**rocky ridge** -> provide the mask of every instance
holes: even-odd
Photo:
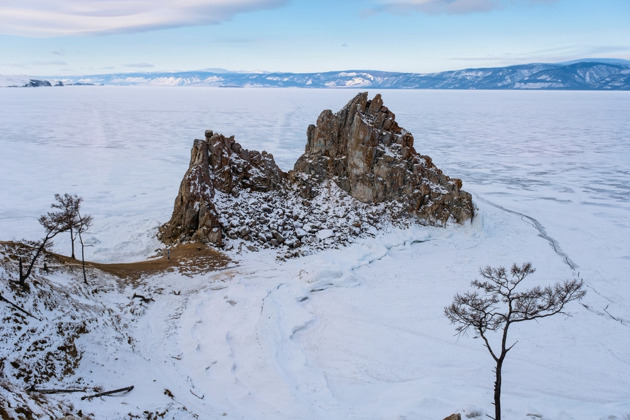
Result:
[[[306,151],[297,161],[293,170],[286,173],[279,169],[270,153],[246,150],[233,139],[207,130],[204,140],[194,140],[189,168],[182,180],[171,220],[160,228],[159,237],[166,244],[195,240],[223,246],[227,240],[244,240],[249,246],[284,247],[291,256],[314,250],[347,244],[354,237],[371,233],[387,225],[403,226],[413,223],[443,225],[450,221],[462,223],[474,216],[474,208],[470,194],[461,190],[461,180],[448,177],[432,163],[431,159],[416,152],[412,135],[398,125],[392,112],[384,106],[380,94],[368,101],[367,93],[360,93],[336,114],[327,109],[321,113],[316,124],[308,127]]]

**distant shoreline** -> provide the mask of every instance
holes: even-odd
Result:
[[[586,90],[621,91],[630,90],[630,61],[603,59],[551,64],[535,63],[504,67],[467,69],[425,74],[368,70],[352,70],[306,73],[205,71],[124,73],[66,76],[0,76],[0,87],[42,87],[72,85],[141,86],[198,86],[232,88],[290,88],[399,89],[478,90]]]

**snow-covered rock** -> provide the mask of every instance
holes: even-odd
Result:
[[[308,126],[306,151],[298,160],[290,175],[311,199],[310,186],[331,179],[352,197],[364,203],[376,203],[397,201],[405,203],[405,211],[432,224],[444,224],[450,217],[460,223],[473,218],[473,206],[470,194],[461,190],[462,180],[449,178],[431,162],[431,158],[415,152],[413,135],[398,125],[394,113],[384,106],[379,93],[370,101],[366,92],[357,95],[341,110],[334,115],[329,109],[321,112],[316,125]]]
[[[293,171],[286,173],[279,169],[270,153],[246,150],[233,139],[207,130],[205,140],[195,140],[188,170],[181,184],[171,220],[161,227],[159,237],[165,243],[193,240],[223,245],[225,238],[246,240],[264,247],[285,247],[291,250],[304,246],[319,249],[346,244],[354,237],[386,225],[403,225],[413,222],[444,226],[448,221],[464,222],[472,218],[474,210],[470,194],[461,190],[462,180],[449,178],[432,163],[431,159],[416,152],[413,146],[413,135],[397,125],[394,114],[383,105],[380,94],[368,101],[367,93],[360,93],[335,115],[329,109],[321,113],[316,125],[309,126],[306,151],[297,161]],[[301,253],[291,251],[288,256]]]

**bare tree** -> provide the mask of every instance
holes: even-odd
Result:
[[[19,264],[20,278],[19,283],[24,289],[26,280],[30,275],[38,257],[43,251],[48,249],[52,244],[52,239],[61,232],[70,231],[72,246],[72,258],[75,259],[74,242],[76,238],[75,233],[79,236],[82,248],[82,261],[84,280],[87,285],[87,279],[85,271],[84,244],[81,234],[88,230],[92,222],[92,217],[88,215],[81,217],[80,210],[80,205],[83,199],[76,195],[71,195],[66,193],[62,196],[56,193],[54,197],[56,201],[51,204],[51,208],[57,210],[49,212],[38,219],[39,223],[45,228],[45,235],[43,239],[39,241],[24,241],[36,250],[31,256],[25,273],[22,259],[19,260]]]
[[[581,299],[585,293],[582,280],[571,280],[542,288],[538,286],[520,293],[515,290],[524,279],[535,271],[529,262],[521,266],[513,265],[509,274],[504,267],[493,268],[488,266],[479,271],[484,281],[473,280],[471,284],[475,290],[462,295],[456,294],[452,304],[444,309],[445,315],[456,328],[459,335],[471,328],[482,337],[485,346],[496,363],[494,392],[495,420],[501,420],[501,401],[502,369],[506,356],[516,343],[508,344],[508,332],[511,325],[516,323],[535,320],[562,313],[566,304],[572,301]],[[498,332],[500,336],[500,346],[491,346],[488,332]]]
[[[65,210],[60,210],[58,211],[53,211],[41,216],[38,220],[45,230],[45,235],[43,239],[35,242],[27,241],[27,244],[36,249],[35,254],[32,254],[27,270],[24,273],[22,259],[20,259],[19,264],[20,277],[19,280],[20,285],[24,288],[26,279],[30,276],[31,273],[36,261],[40,254],[52,244],[52,239],[61,232],[67,231],[70,227]],[[57,208],[54,203],[50,207]],[[54,197],[57,198],[58,194]]]
[[[51,204],[51,207],[59,210],[60,217],[64,220],[67,225],[68,229],[66,229],[70,232],[71,242],[71,258],[76,259],[75,254],[75,248],[74,246],[76,237],[75,233],[78,229],[80,205],[83,199],[76,195],[71,195],[66,193],[62,196],[59,194],[55,194],[54,198],[58,202]]]
[[[81,216],[79,209],[77,207],[77,223],[76,225],[77,231],[81,245],[82,261],[82,268],[84,281],[86,285],[88,284],[87,279],[85,267],[85,263],[84,250],[85,246],[84,242],[82,238],[82,233],[86,232],[91,226],[92,222],[92,217],[89,215]]]

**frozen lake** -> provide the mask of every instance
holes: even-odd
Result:
[[[630,286],[627,279],[630,262],[630,92],[476,91],[382,91],[384,104],[396,114],[398,123],[414,135],[416,151],[429,156],[447,175],[463,179],[463,189],[472,193],[479,212],[473,223],[460,227],[395,230],[346,248],[278,264],[268,251],[246,256],[219,290],[203,277],[182,283],[174,274],[153,280],[157,287],[188,287],[184,304],[173,294],[160,299],[138,324],[136,353],[127,357],[98,347],[84,358],[90,373],[105,353],[110,361],[101,373],[117,378],[129,371],[145,388],[153,386],[145,374],[159,364],[156,393],[133,397],[138,405],[162,393],[161,386],[194,387],[206,400],[179,393],[187,406],[218,418],[224,410],[234,418],[420,419],[442,418],[456,410],[491,412],[491,360],[479,341],[469,336],[458,339],[441,312],[456,291],[462,291],[482,266],[531,261],[537,269],[536,280],[584,277],[588,292],[583,305],[573,304],[571,323],[560,317],[521,329],[513,338],[519,342],[504,373],[506,418],[580,419],[589,418],[629,418],[630,338]],[[97,87],[68,87],[43,89],[1,89],[0,239],[38,239],[42,232],[36,218],[47,210],[55,193],[75,193],[84,197],[84,212],[94,216],[89,258],[104,261],[144,259],[159,245],[154,237],[159,224],[168,221],[194,138],[203,138],[206,129],[235,137],[246,148],[272,152],[281,168],[287,171],[304,149],[307,128],[323,109],[340,110],[358,91],[344,90]],[[99,407],[113,418],[124,413],[104,402]],[[67,237],[56,241],[56,250],[68,253]],[[313,284],[325,286],[323,292],[312,293]]]
[[[180,181],[186,170],[193,138],[202,138],[206,129],[234,136],[246,148],[272,152],[282,170],[288,170],[303,151],[306,140],[306,129],[324,109],[339,110],[357,91],[344,90],[92,87],[65,87],[61,89],[1,89],[0,94],[1,157],[0,230],[3,239],[37,238],[42,232],[35,219],[47,209],[55,193],[73,192],[84,197],[84,211],[95,216],[90,257],[102,261],[141,259],[157,245],[152,239],[158,225],[168,220]],[[464,189],[490,202],[537,219],[554,235],[562,234],[569,255],[602,250],[601,259],[616,258],[630,265],[630,173],[630,96],[629,92],[469,91],[383,91],[384,102],[396,115],[400,125],[414,134],[416,150],[427,155],[450,176],[463,179]]]

